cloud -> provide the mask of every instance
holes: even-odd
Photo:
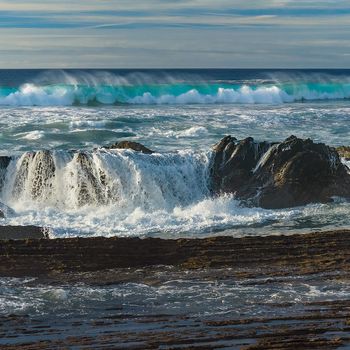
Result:
[[[267,67],[336,67],[349,67],[346,58],[348,53],[349,41],[347,34],[350,21],[350,1],[276,0],[264,1],[220,0],[96,0],[26,1],[13,0],[0,2],[0,64],[4,67],[104,67]]]

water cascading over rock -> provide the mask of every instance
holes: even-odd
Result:
[[[116,209],[128,207],[131,211],[141,207],[143,211],[153,210],[170,210],[178,206],[186,206],[206,198],[211,195],[232,194],[246,205],[273,209],[297,206],[315,202],[323,203],[330,202],[334,196],[350,198],[350,171],[342,162],[336,150],[321,143],[314,143],[311,139],[304,140],[292,136],[280,143],[256,142],[251,137],[240,141],[228,135],[214,146],[211,158],[205,153],[185,152],[155,153],[140,144],[131,142],[117,143],[109,149],[102,148],[91,151],[50,151],[26,152],[20,157],[0,157],[0,171],[1,199],[7,204],[22,202],[37,203],[45,206],[66,209],[87,206],[116,205]]]
[[[36,152],[26,152],[19,159],[13,158],[13,162],[12,167],[7,167],[3,181],[7,187],[3,189],[2,193],[8,200],[40,202],[49,205],[63,205],[71,199],[72,206],[82,206],[90,204],[106,204],[108,199],[106,179],[106,175],[102,169],[94,162],[92,154],[88,152],[63,152],[59,153],[52,151],[45,150]]]

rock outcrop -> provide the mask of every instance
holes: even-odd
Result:
[[[0,192],[3,186],[6,174],[7,169],[11,161],[11,157],[5,156],[0,156]]]
[[[249,204],[266,208],[282,208],[298,206],[315,202],[324,203],[332,201],[332,197],[336,196],[350,198],[350,175],[346,166],[342,163],[336,150],[321,143],[315,143],[309,139],[303,140],[292,136],[280,143],[270,144],[266,142],[256,142],[250,137],[239,142],[231,136],[227,136],[214,146],[214,157],[211,171],[213,192],[217,194],[222,193],[232,193],[239,199],[243,200]]]
[[[110,149],[129,149],[143,153],[147,154],[151,154],[154,153],[154,152],[143,145],[137,142],[129,141],[125,140],[127,141],[123,141],[117,142],[114,144],[105,148]]]

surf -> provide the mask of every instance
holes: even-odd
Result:
[[[232,79],[215,79],[204,75],[186,74],[179,76],[162,73],[155,74],[135,73],[126,76],[103,72],[90,73],[86,72],[70,73],[62,71],[53,73],[49,71],[30,81],[19,85],[10,87],[2,84],[0,88],[0,105],[5,106],[68,106],[125,105],[180,105],[203,104],[280,104],[310,101],[342,100],[350,98],[350,80],[348,76],[335,77],[328,75],[272,75],[267,79],[252,79],[248,80]]]

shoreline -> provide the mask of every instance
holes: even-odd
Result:
[[[286,284],[303,283],[322,286],[337,284],[347,285],[350,280],[350,230],[333,230],[333,231],[282,236],[249,237],[237,238],[222,236],[198,239],[122,238],[75,238],[8,240],[0,241],[0,277],[37,277],[26,284],[26,288],[66,288],[77,286],[88,288],[124,288],[122,284],[135,283],[157,289],[172,281],[182,281],[186,283],[228,283],[233,281],[250,288],[278,288]],[[95,348],[103,344],[106,348],[155,349],[166,347],[170,349],[212,349],[223,348],[252,350],[275,349],[335,349],[350,345],[350,328],[349,317],[350,299],[345,295],[336,298],[308,300],[260,301],[269,307],[270,313],[251,315],[214,315],[207,317],[189,313],[184,309],[182,314],[163,313],[137,314],[124,311],[124,306],[118,303],[112,308],[105,307],[95,318],[76,317],[58,318],[53,321],[47,316],[32,318],[28,315],[0,315],[0,343],[3,349],[49,349],[79,347]],[[257,303],[256,309],[263,307]]]

